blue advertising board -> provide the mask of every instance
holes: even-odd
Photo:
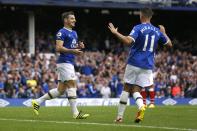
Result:
[[[119,102],[119,98],[111,98],[107,99],[97,98],[78,98],[77,101],[79,106],[116,106]],[[155,99],[155,104],[158,105],[197,105],[197,98],[193,99],[189,98],[179,98],[175,99],[169,98],[161,98],[159,99]],[[31,99],[0,99],[0,107],[21,106],[31,106]],[[67,99],[61,99],[63,98],[59,99],[58,99],[47,101],[46,102],[41,105],[43,106],[67,106],[69,105]],[[132,99],[128,100],[130,101],[129,105],[134,105],[135,103],[136,102]],[[147,104],[151,103],[149,102],[151,101],[147,100]]]

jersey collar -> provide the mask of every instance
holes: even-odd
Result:
[[[72,30],[65,27],[62,27],[65,29],[71,32],[72,32]]]

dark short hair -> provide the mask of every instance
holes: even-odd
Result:
[[[142,15],[148,18],[151,18],[153,15],[154,14],[151,8],[143,8],[139,11],[143,14]]]
[[[74,15],[74,12],[72,11],[70,11],[62,13],[61,17],[62,15],[62,20],[64,23],[64,19],[69,17],[69,15]]]

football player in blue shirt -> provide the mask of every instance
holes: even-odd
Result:
[[[81,55],[83,52],[80,50],[85,47],[84,46],[83,42],[78,42],[78,38],[77,33],[73,29],[75,26],[76,21],[75,17],[74,12],[70,11],[71,12],[66,12],[62,14],[62,20],[64,24],[63,28],[59,30],[56,36],[56,51],[60,53],[59,57],[57,60],[57,67],[58,83],[58,87],[50,90],[48,93],[37,99],[33,100],[32,101],[32,106],[34,110],[35,114],[39,115],[38,109],[39,111],[40,104],[46,100],[52,99],[57,97],[61,95],[66,91],[68,99],[69,102],[72,110],[73,116],[73,118],[80,119],[88,118],[89,114],[82,114],[84,113],[78,111],[77,106],[76,100],[77,96],[76,91],[77,90],[76,86],[76,77],[75,73],[74,64],[75,56],[77,55]]]
[[[120,98],[120,102],[118,108],[118,114],[116,119],[115,122],[122,122],[124,113],[128,99],[129,95],[129,93],[131,93],[138,107],[138,112],[134,122],[138,123],[143,120],[144,116],[145,109],[145,105],[143,103],[143,99],[140,93],[141,89],[145,87],[148,87],[153,85],[153,75],[152,70],[154,67],[154,58],[156,47],[157,49],[158,42],[160,42],[164,45],[171,47],[172,47],[172,45],[171,41],[167,35],[164,26],[160,25],[159,24],[159,28],[156,27],[151,24],[151,20],[153,13],[151,9],[147,8],[144,8],[140,10],[140,18],[141,24],[134,26],[131,32],[128,36],[125,36],[118,32],[118,28],[115,28],[113,24],[109,23],[108,27],[111,32],[121,41],[126,45],[131,46],[129,54],[126,68],[124,76],[124,90],[123,90]]]

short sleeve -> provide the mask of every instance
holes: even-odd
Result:
[[[61,30],[57,32],[56,36],[56,40],[60,40],[64,41],[65,38],[63,32]]]
[[[164,45],[168,43],[168,40],[165,35],[161,32],[160,31],[160,36],[159,41],[162,42],[160,43]]]
[[[130,33],[129,36],[131,36],[131,37],[134,41],[134,43],[137,38],[139,34],[139,28],[136,26],[135,26]]]

